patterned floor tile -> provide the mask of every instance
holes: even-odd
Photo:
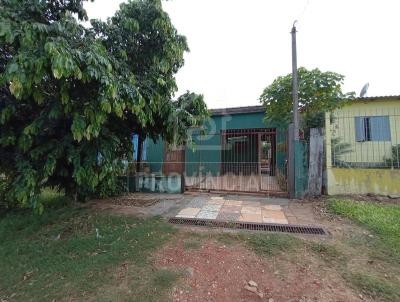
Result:
[[[223,205],[224,204],[224,200],[218,200],[220,199],[214,200],[212,199],[208,201],[207,204]]]
[[[268,218],[264,218],[263,216],[263,223],[267,223],[280,224],[288,224],[288,220],[286,219],[280,219]]]
[[[248,222],[262,223],[262,219],[261,215],[253,214],[243,214],[243,212],[240,216],[239,221]]]
[[[240,206],[242,205],[242,201],[232,200],[225,200],[224,205],[227,206]]]
[[[207,204],[203,206],[201,210],[204,211],[217,212],[221,209],[222,205],[212,204]]]
[[[176,216],[176,217],[189,218],[195,218],[198,213],[199,213],[201,209],[199,208],[183,208]]]
[[[239,221],[239,219],[241,215],[240,213],[223,212],[219,212],[218,216],[217,217],[218,220],[233,221]]]
[[[261,209],[260,207],[248,206],[242,206],[241,213],[246,214],[254,214],[261,215]]]
[[[261,207],[265,210],[279,211],[283,209],[282,208],[280,205],[264,205]]]
[[[256,201],[242,201],[242,205],[245,206],[251,206],[255,207],[260,206],[260,202]]]
[[[286,219],[286,217],[283,211],[279,211],[263,210],[262,213],[263,217],[267,218],[280,219]]]
[[[203,198],[195,198],[193,199],[189,202],[188,207],[199,208],[200,208],[207,204],[207,199]]]
[[[221,207],[220,212],[231,213],[238,213],[240,214],[241,212],[241,208],[243,207],[239,206],[227,206],[225,205]]]
[[[216,219],[219,213],[220,212],[214,211],[207,211],[201,210],[196,216],[196,218],[203,219]]]
[[[212,195],[211,200],[223,200],[224,198],[220,196],[213,196]]]

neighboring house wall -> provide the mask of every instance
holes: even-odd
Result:
[[[326,115],[326,139],[327,169],[327,189],[329,195],[340,194],[365,194],[370,193],[386,195],[391,194],[400,195],[400,164],[399,160],[400,134],[400,100],[396,98],[391,99],[385,98],[376,98],[358,99],[344,107]]]
[[[333,119],[331,125],[331,129],[334,137],[341,138],[341,142],[349,144],[351,151],[340,156],[340,160],[352,163],[382,163],[384,158],[390,158],[392,146],[400,143],[400,100],[386,100],[384,101],[373,101],[355,102],[341,109],[337,110],[333,113]],[[361,120],[365,117],[371,117],[368,125]],[[364,139],[367,135],[369,126],[369,141]]]
[[[327,170],[328,186],[328,195],[353,194],[366,194],[389,195],[400,195],[400,170],[382,169],[359,169],[329,168]]]

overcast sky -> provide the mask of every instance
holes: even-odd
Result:
[[[346,76],[344,90],[359,93],[363,85],[369,81],[368,96],[400,94],[400,23],[398,19],[400,11],[400,0],[274,0],[172,0],[163,2],[164,8],[169,14],[173,23],[180,33],[186,36],[191,51],[185,55],[185,65],[176,76],[179,89],[178,95],[188,90],[204,94],[209,108],[216,108],[255,105],[259,104],[258,99],[263,89],[277,77],[291,72],[291,38],[289,33],[294,20],[298,19],[298,66],[338,72]],[[85,3],[89,18],[99,18],[104,20],[114,14],[122,0],[97,0],[93,3]]]

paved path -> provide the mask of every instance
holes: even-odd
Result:
[[[166,218],[176,217],[187,218],[212,219],[228,221],[234,221],[264,223],[305,225],[316,225],[312,205],[304,202],[282,198],[264,197],[244,195],[221,195],[204,193],[200,193],[195,195],[189,194],[167,194],[145,193],[136,193],[118,198],[94,202],[96,208],[105,210],[107,209],[115,212],[143,217],[147,217],[160,215]],[[149,202],[150,206],[138,206],[136,205]]]
[[[245,196],[231,196],[196,196],[182,209],[178,213],[175,217],[186,218],[213,219],[219,220],[264,223],[287,224],[290,223],[284,212],[284,207],[288,205],[288,200],[284,199],[277,199],[257,198]]]

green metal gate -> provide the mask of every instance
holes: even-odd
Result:
[[[218,133],[210,133],[203,135],[199,133],[193,133],[194,149],[186,149],[185,184],[188,190],[245,192],[252,192],[282,195],[286,193],[286,144],[286,136],[271,128],[251,128],[247,129],[235,129],[223,130]]]

